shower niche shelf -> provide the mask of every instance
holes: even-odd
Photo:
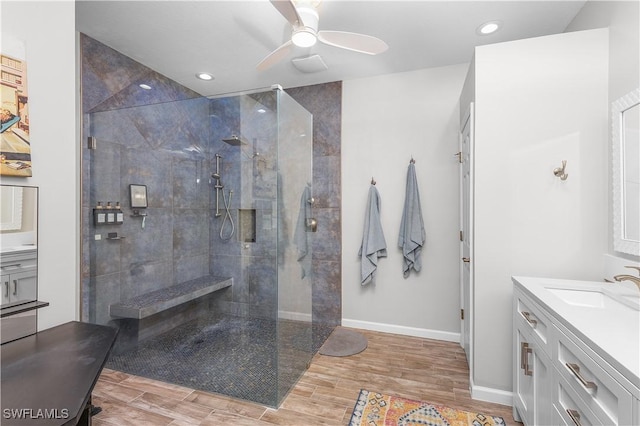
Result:
[[[238,235],[239,241],[247,243],[252,242],[256,242],[256,209],[239,209],[239,231]]]

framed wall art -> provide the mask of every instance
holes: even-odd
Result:
[[[12,39],[3,37],[2,50],[0,54],[0,67],[1,71],[0,86],[0,175],[26,177],[32,176],[30,132],[29,99],[27,80],[27,64],[24,43]]]

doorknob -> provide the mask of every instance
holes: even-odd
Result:
[[[462,260],[464,263],[468,263],[470,262],[470,258],[464,257],[463,256]]]

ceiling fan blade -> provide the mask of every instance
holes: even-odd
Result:
[[[269,68],[281,60],[289,54],[292,48],[292,41],[288,41],[282,45],[265,57],[256,67],[258,71],[263,71]]]
[[[270,0],[273,6],[286,18],[289,23],[295,27],[304,26],[301,18],[292,0]]]
[[[317,35],[320,42],[333,46],[371,55],[375,55],[383,52],[388,49],[388,45],[383,41],[375,37],[362,34],[339,31],[319,31]]]

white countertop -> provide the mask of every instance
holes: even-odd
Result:
[[[1,247],[0,250],[0,254],[5,255],[22,253],[23,252],[36,251],[38,246],[34,245],[21,245],[19,246]]]
[[[515,276],[511,278],[516,286],[523,290],[526,294],[559,319],[562,325],[586,343],[595,352],[623,375],[631,383],[640,389],[640,311],[631,307],[640,293],[631,282],[631,287],[617,283],[612,283]],[[553,292],[553,289],[584,290],[594,293],[586,294],[596,296],[601,303],[593,303],[586,301],[581,307],[581,302],[569,303]]]

